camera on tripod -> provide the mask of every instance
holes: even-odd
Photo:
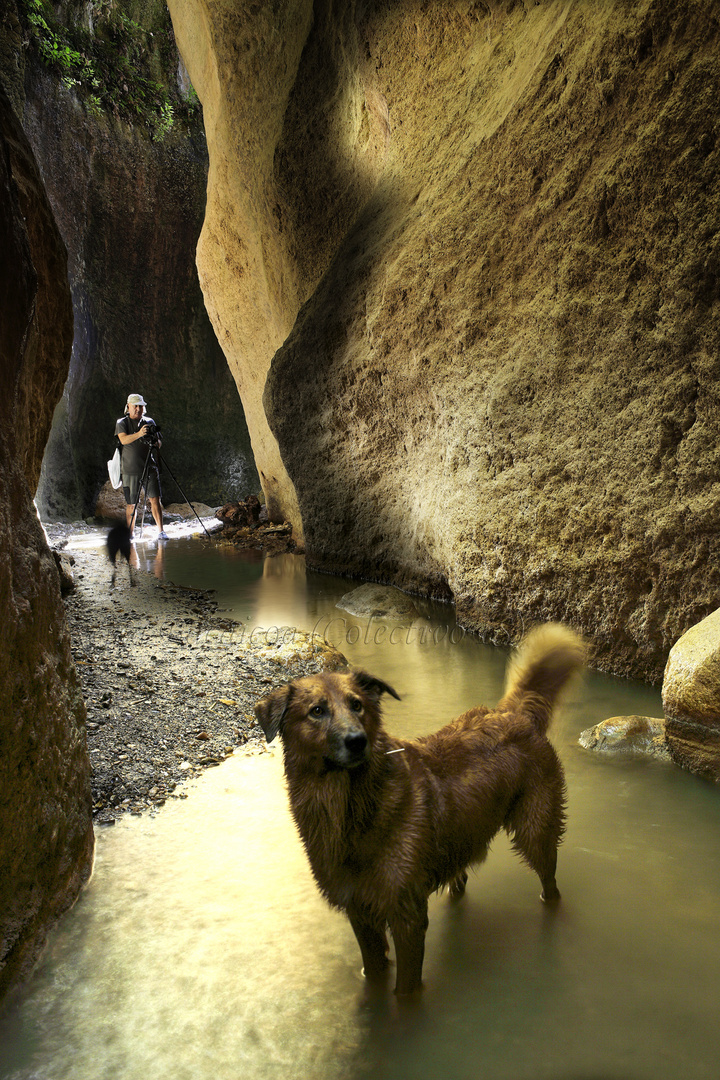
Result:
[[[149,422],[145,424],[146,429],[146,433],[140,441],[145,444],[151,446],[156,446],[160,442],[161,434],[159,427],[153,422]]]

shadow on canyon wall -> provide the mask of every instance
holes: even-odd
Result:
[[[72,339],[72,313],[65,251],[29,145],[6,96],[0,86],[0,299],[0,387],[5,405],[5,421],[0,432],[0,599],[4,627],[0,640],[0,960],[0,997],[30,970],[55,919],[72,904],[91,871],[93,848],[89,761],[85,729],[85,711],[72,659],[55,562],[48,548],[32,502],[44,446],[50,428],[53,404],[60,395],[67,371]]]

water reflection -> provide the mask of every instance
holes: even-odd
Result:
[[[505,1080],[713,1080],[718,1073],[716,1002],[720,959],[720,791],[662,763],[628,758],[613,763],[582,752],[576,737],[589,724],[618,713],[660,714],[659,692],[641,684],[589,674],[559,714],[553,735],[569,776],[569,824],[557,871],[564,902],[556,916],[539,903],[537,881],[500,839],[459,905],[432,898],[424,975],[427,988],[419,1004],[403,1005],[389,992],[370,992],[362,979],[356,941],[344,917],[329,910],[317,893],[288,811],[279,753],[230,760],[195,783],[187,800],[171,803],[154,819],[129,819],[99,834],[95,876],[81,901],[57,931],[34,979],[0,1021],[1,1080],[81,1080],[299,1078],[396,1080],[400,1077]],[[345,652],[396,686],[404,698],[386,709],[388,726],[401,735],[429,730],[476,701],[494,702],[501,693],[506,656],[473,640],[377,644],[361,635]],[[253,625],[298,625],[310,629],[352,584],[299,571],[300,562],[234,562],[237,578],[220,565],[215,582],[222,604]],[[183,581],[173,543],[167,545],[166,574],[183,585],[214,587],[205,551]]]

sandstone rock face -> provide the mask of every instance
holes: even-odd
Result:
[[[569,622],[594,639],[596,666],[659,681],[671,645],[715,605],[719,587],[720,445],[717,436],[720,377],[720,201],[715,180],[719,169],[720,54],[717,10],[710,1],[577,3],[315,4],[302,0],[239,7],[228,0],[169,0],[178,41],[204,107],[210,157],[208,210],[197,257],[210,315],[240,388],[268,501],[302,524],[310,566],[379,580],[456,602],[460,620],[486,637],[550,618]]]
[[[27,971],[43,946],[49,925],[73,902],[91,870],[93,846],[90,798],[90,770],[85,735],[85,714],[72,661],[61,598],[58,572],[31,501],[53,410],[66,377],[72,339],[72,311],[66,273],[66,256],[30,148],[4,94],[0,91],[0,332],[0,392],[5,405],[5,419],[0,429],[0,600],[4,629],[0,638],[0,957],[0,997]]]
[[[720,609],[716,611],[685,633],[671,650],[665,671],[662,688],[663,706],[667,722],[667,742],[673,761],[693,771],[720,782]]]
[[[164,435],[163,452],[175,478],[189,497],[217,503],[258,490],[259,484],[238,392],[205,310],[195,267],[195,247],[203,219],[207,174],[207,152],[200,126],[194,134],[170,132],[162,142],[153,142],[145,130],[85,109],[78,98],[36,64],[27,63],[23,124],[39,163],[68,254],[75,323],[75,337],[69,375],[50,436],[36,497],[44,518],[71,520],[89,515],[107,475],[105,464],[112,452],[115,421],[122,415],[128,393],[141,392]],[[171,474],[163,475],[163,496],[171,501],[181,497]]]
[[[670,761],[670,756],[666,743],[666,728],[664,719],[639,716],[620,716],[610,718],[581,733],[578,743],[586,749],[608,754],[618,754],[635,753]]]
[[[303,528],[294,488],[266,420],[262,399],[269,362],[292,328],[299,308],[314,291],[380,176],[389,137],[386,101],[363,76],[363,43],[354,30],[354,4],[338,5],[335,12],[309,0],[285,0],[272,4],[239,5],[232,0],[171,0],[170,9],[179,47],[203,107],[210,163],[207,210],[196,258],[206,306],[240,391],[271,521],[292,520],[299,541]]]

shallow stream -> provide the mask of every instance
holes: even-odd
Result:
[[[33,978],[0,1018],[0,1080],[307,1080],[402,1080],[715,1080],[720,1073],[720,790],[659,761],[597,758],[579,748],[578,734],[597,721],[619,714],[662,715],[658,688],[589,673],[557,715],[551,734],[565,765],[569,794],[568,830],[559,858],[560,911],[550,914],[539,901],[539,884],[499,837],[485,865],[471,876],[464,902],[452,907],[443,895],[431,900],[422,1000],[405,1005],[387,991],[369,993],[361,976],[359,952],[347,920],[328,909],[317,893],[287,808],[280,749],[255,757],[236,756],[190,785],[188,799],[170,802],[156,817],[127,818],[98,833],[95,873],[81,900],[59,925]],[[267,560],[189,539],[167,543],[160,572],[178,584],[217,589],[221,608],[263,634],[279,626],[322,630],[349,658],[395,686],[403,700],[386,702],[386,726],[405,737],[428,732],[476,702],[494,703],[501,694],[507,652],[461,635],[447,607],[422,608],[435,633],[387,633],[334,607],[339,597],[359,584],[305,572],[302,559],[286,556]],[[156,557],[150,544],[143,562],[151,570]]]

